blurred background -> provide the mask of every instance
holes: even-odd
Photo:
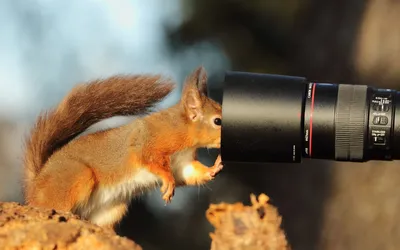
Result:
[[[0,201],[22,201],[21,184],[22,169],[21,164],[23,140],[39,111],[56,104],[77,83],[121,73],[162,73],[170,75],[179,83],[198,65],[204,65],[210,77],[211,96],[221,101],[221,84],[225,70],[233,70],[304,76],[312,80],[342,83],[363,84],[400,89],[400,51],[400,2],[387,0],[196,0],[82,0],[58,1],[36,0],[1,0],[0,8]],[[361,164],[311,160],[298,164],[269,164],[265,166],[226,166],[217,179],[205,187],[179,188],[171,205],[165,207],[157,190],[132,202],[129,214],[118,227],[119,234],[131,238],[147,249],[209,249],[210,243],[209,233],[213,230],[205,218],[205,212],[210,203],[229,202],[249,202],[249,193],[267,193],[283,217],[283,225],[293,249],[400,249],[400,166],[396,163],[373,162]],[[201,151],[202,161],[212,166],[216,156],[216,152]],[[161,105],[168,106],[176,102],[180,95],[179,89]],[[117,125],[122,119],[112,119],[101,124],[108,126]]]

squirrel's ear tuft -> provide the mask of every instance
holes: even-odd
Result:
[[[185,81],[184,91],[187,89],[191,89],[195,90],[199,92],[199,95],[203,95],[207,96],[208,95],[207,86],[208,77],[205,69],[203,66],[199,66],[201,67],[196,68],[187,78]]]
[[[194,121],[202,117],[203,113],[202,111],[203,101],[203,95],[207,96],[207,74],[203,66],[200,66],[191,73],[186,80],[182,96],[182,101],[185,108],[186,113],[190,119]]]
[[[204,94],[206,97],[208,94],[207,88],[207,84],[208,78],[207,73],[203,66],[201,66],[196,69],[195,73],[197,76],[197,82],[196,80],[197,85],[197,89],[198,89],[200,93]]]

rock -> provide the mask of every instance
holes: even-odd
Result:
[[[29,206],[24,206],[14,202],[0,203],[0,249],[8,250],[12,250],[16,249],[21,250],[29,249],[42,250],[52,249],[63,250],[93,249],[106,250],[123,250],[127,249],[132,250],[141,250],[142,248],[129,239],[117,235],[112,230],[99,227],[88,222],[81,220],[76,216],[70,213],[46,209],[42,209]]]
[[[215,232],[210,234],[212,241],[211,250],[223,250],[227,249],[232,250],[290,250],[284,231],[280,227],[282,220],[277,211],[277,209],[268,203],[269,197],[262,193],[257,200],[255,195],[251,195],[252,206],[245,206],[241,203],[231,204],[224,203],[218,204],[211,204],[205,215],[209,221],[215,228]]]

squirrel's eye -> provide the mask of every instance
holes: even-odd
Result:
[[[220,118],[215,118],[214,120],[214,124],[218,125],[219,126],[220,126],[222,122]]]

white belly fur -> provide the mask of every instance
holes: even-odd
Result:
[[[107,217],[110,217],[108,208],[112,206],[123,203],[127,204],[134,198],[156,187],[160,184],[160,179],[155,175],[143,167],[133,176],[118,184],[113,187],[99,187],[94,192],[89,200],[86,204],[82,204],[75,210],[81,216],[94,222],[94,223],[102,221]],[[171,157],[171,168],[176,181],[180,181],[184,179],[184,175],[191,169],[191,162],[193,159],[193,149],[189,149],[179,152],[178,152]]]
[[[98,210],[115,205],[123,203],[128,204],[133,198],[138,196],[146,191],[154,188],[158,185],[159,179],[158,177],[150,172],[145,168],[141,168],[133,177],[129,178],[122,182],[112,187],[103,187],[101,186],[96,189],[87,203],[80,206],[76,211],[83,217],[89,219]]]

